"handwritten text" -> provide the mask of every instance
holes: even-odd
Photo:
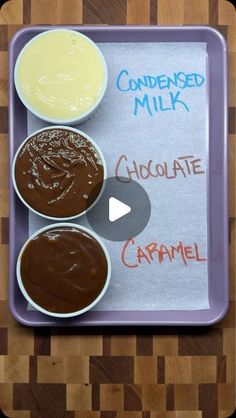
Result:
[[[143,247],[137,245],[134,239],[130,239],[125,242],[122,251],[121,256],[121,260],[124,265],[129,268],[137,268],[144,264],[149,265],[153,263],[157,263],[161,264],[165,262],[171,263],[176,260],[180,260],[184,265],[188,265],[191,262],[203,262],[207,260],[206,258],[200,255],[199,248],[197,243],[189,244],[187,245],[180,241],[175,245],[168,245],[163,243],[159,244],[155,241],[150,243]]]
[[[156,75],[143,75],[140,77],[134,78],[130,77],[128,69],[122,69],[118,75],[116,81],[116,87],[121,92],[139,92],[148,91],[142,95],[136,95],[133,99],[133,113],[136,117],[143,111],[151,116],[158,112],[182,110],[189,112],[190,110],[189,106],[182,96],[182,91],[186,89],[195,88],[199,88],[204,84],[205,80],[201,74],[193,73],[186,73],[182,71],[175,72],[170,76],[164,74]],[[159,90],[161,94],[155,95],[150,95],[148,90]],[[170,91],[170,89],[177,89],[177,91]],[[161,92],[167,90],[165,95]]]
[[[203,174],[205,173],[201,166],[202,160],[191,155],[181,156],[169,163],[165,161],[160,163],[155,162],[151,159],[144,163],[138,163],[134,160],[129,161],[127,156],[124,154],[118,158],[116,165],[115,172],[115,176],[119,179],[119,177],[125,177],[131,180],[138,180],[142,179],[144,180],[152,178],[158,178],[163,177],[167,179],[174,179],[178,176],[185,178],[188,176],[195,175]],[[129,180],[119,180],[124,182],[129,182]]]

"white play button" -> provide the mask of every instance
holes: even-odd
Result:
[[[121,242],[133,238],[142,232],[150,219],[151,209],[151,205],[149,197],[145,190],[140,184],[129,178],[121,177],[108,177],[102,185],[98,185],[99,192],[103,186],[103,190],[101,196],[97,202],[91,210],[88,210],[86,214],[88,222],[93,230],[99,235],[107,240]],[[90,201],[92,205],[93,199],[92,201],[93,196],[99,194],[95,188],[88,199],[88,208],[90,208]]]
[[[110,197],[109,200],[109,221],[112,222],[113,222],[119,219],[127,214],[131,212],[131,207],[127,205],[121,201],[113,197]]]

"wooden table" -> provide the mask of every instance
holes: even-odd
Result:
[[[0,263],[1,274],[0,289],[0,406],[6,415],[15,418],[201,418],[221,418],[229,416],[233,412],[235,399],[234,392],[235,378],[234,374],[235,354],[234,338],[235,312],[234,262],[235,247],[235,105],[236,40],[235,11],[233,5],[225,0],[47,0],[10,0],[2,6],[0,17],[0,200],[1,230]],[[208,328],[193,328],[111,329],[88,330],[70,329],[28,329],[16,323],[9,312],[7,303],[8,257],[8,218],[9,214],[8,191],[8,151],[7,51],[9,38],[23,25],[36,24],[157,24],[161,25],[186,24],[207,24],[217,27],[227,39],[229,50],[229,173],[230,187],[229,210],[230,240],[230,309],[225,319],[215,326]]]

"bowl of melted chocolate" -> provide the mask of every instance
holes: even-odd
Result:
[[[36,309],[45,314],[56,317],[67,318],[82,314],[95,306],[105,293],[109,284],[111,272],[111,265],[110,258],[105,246],[98,236],[86,228],[73,223],[59,223],[44,227],[31,236],[24,245],[18,257],[16,270],[18,283],[21,290],[27,301]]]
[[[16,192],[25,205],[34,212],[46,218],[57,220],[70,220],[82,215],[95,204],[101,195],[106,174],[106,165],[102,152],[92,139],[84,133],[74,128],[70,128],[61,126],[52,126],[38,131],[31,135],[22,143],[18,149],[13,162],[12,171],[13,184]]]

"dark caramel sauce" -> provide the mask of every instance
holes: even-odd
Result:
[[[91,236],[85,232],[72,227],[62,227],[45,231],[30,241],[22,254],[20,270],[23,284],[27,293],[36,304],[50,312],[59,313],[69,313],[78,311],[92,303],[102,291],[106,281],[108,270],[107,260],[103,250],[98,242]]]
[[[87,209],[89,197],[89,206],[95,201],[101,189],[104,173],[103,165],[101,159],[92,143],[87,139],[79,134],[65,129],[56,128],[43,131],[30,138],[25,144],[18,155],[15,166],[15,177],[17,186],[24,200],[35,210],[46,215],[56,217],[67,217],[79,214]]]

